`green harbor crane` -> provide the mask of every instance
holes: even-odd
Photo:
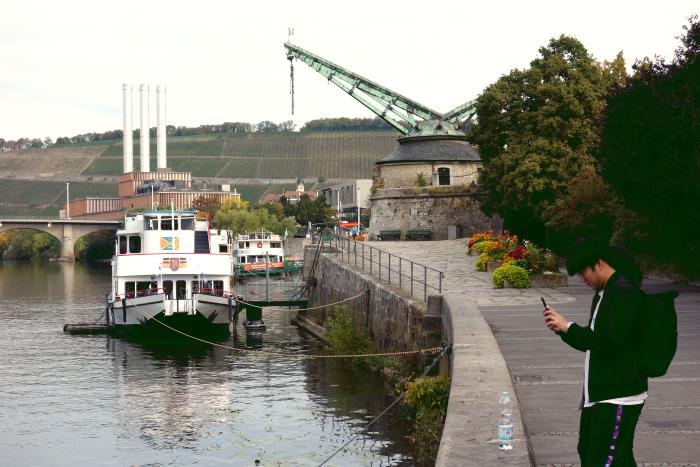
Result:
[[[294,75],[293,60],[297,59],[305,63],[336,85],[395,128],[403,135],[398,141],[437,139],[466,139],[466,129],[476,120],[475,99],[467,102],[444,114],[438,112],[329,61],[287,41],[284,45],[291,67],[290,79],[291,77],[290,90],[292,97],[292,114],[294,110]]]

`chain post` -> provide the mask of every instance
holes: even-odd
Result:
[[[443,273],[441,270],[439,273],[439,292],[441,295],[442,291],[442,285]]]
[[[391,255],[389,252],[388,261],[388,281],[391,286]]]
[[[414,264],[413,261],[410,261],[410,274],[411,282],[410,291],[412,296],[413,294],[413,283],[414,279],[413,272],[414,267],[413,269]]]
[[[402,259],[403,258],[399,257],[399,289],[403,288],[402,287]]]
[[[373,247],[370,246],[370,255],[369,259],[370,265],[369,263],[370,269],[370,274],[373,274],[373,262],[372,253]]]
[[[382,250],[380,249],[378,249],[378,267],[379,279],[381,282],[381,256]]]
[[[362,269],[364,272],[365,266],[364,262],[365,256],[364,251],[365,247],[364,242],[362,244]]]

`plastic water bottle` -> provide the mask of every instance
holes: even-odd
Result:
[[[508,392],[503,392],[500,397],[499,404],[498,438],[499,445],[499,449],[506,450],[512,449],[513,432],[512,415],[512,410],[513,404]]]

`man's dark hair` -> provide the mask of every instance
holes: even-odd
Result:
[[[567,257],[567,261],[566,265],[568,274],[572,276],[579,273],[588,267],[594,269],[596,263],[601,259],[609,263],[610,248],[606,241],[595,237],[588,237],[586,238],[581,238],[575,241],[570,248]]]
[[[608,245],[608,243],[600,238],[591,237],[589,238],[581,238],[572,244],[567,259],[567,273],[572,276],[582,271],[587,267],[594,268],[598,260],[604,260],[614,269],[629,280],[634,285],[639,287],[643,276],[641,270],[627,249],[622,245],[618,244]]]

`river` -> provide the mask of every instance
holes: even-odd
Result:
[[[71,336],[62,332],[63,324],[95,321],[101,313],[110,279],[109,266],[103,264],[0,262],[0,465],[208,465],[261,466],[318,465],[392,401],[379,379],[340,361],[308,360],[263,356],[179,341],[150,345],[104,336]],[[407,438],[409,428],[402,408],[396,407],[326,465],[347,466],[413,465]],[[238,345],[299,354],[320,350],[322,343],[290,324],[289,311],[280,311],[265,318],[268,329],[261,342],[247,342],[243,329],[237,330]]]

